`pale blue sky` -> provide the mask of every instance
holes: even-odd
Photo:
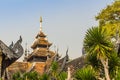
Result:
[[[51,47],[52,51],[54,49],[54,45],[58,46],[59,48],[59,53],[64,56],[66,51],[67,47],[69,47],[69,55],[71,59],[81,56],[84,36],[87,29],[93,26],[96,26],[97,24],[94,17],[104,8],[109,4],[110,4],[115,0],[0,0],[0,39],[6,43],[8,45],[13,41],[19,40],[18,39],[20,34],[21,36],[22,34],[23,42],[22,44],[24,48],[27,41],[29,49],[35,38],[39,30],[39,17],[42,16],[43,20],[43,25],[42,23],[44,33],[48,35],[48,40],[54,44]]]

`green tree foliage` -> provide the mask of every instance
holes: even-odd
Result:
[[[115,78],[116,75],[118,70],[119,70],[120,66],[120,59],[117,54],[116,52],[111,52],[111,55],[107,58],[109,58],[108,64],[109,68],[109,71],[111,79]],[[102,65],[100,61],[100,60],[97,59],[96,55],[93,55],[89,56],[88,54],[87,59],[87,64],[92,66],[98,75],[99,73],[101,77],[105,75],[101,74],[102,72],[103,74],[103,70]]]
[[[21,74],[22,73],[18,73],[20,72],[14,74],[12,78],[12,80],[49,80],[53,79],[58,80],[65,80],[67,77],[67,73],[63,71],[60,72],[60,71],[59,67],[58,62],[53,62],[50,68],[52,69],[50,70],[49,74],[47,73],[43,73],[45,74],[40,75],[36,72],[35,71]]]
[[[46,73],[42,75],[41,76],[39,80],[50,80],[49,74],[48,76]]]
[[[49,76],[53,79],[58,80],[65,80],[67,77],[67,73],[63,71],[61,71],[60,66],[59,68],[58,62],[54,61],[53,63],[52,61],[51,70],[51,74],[50,72],[51,76]]]
[[[118,74],[116,74],[115,79],[116,80],[120,80],[120,71],[119,69]]]
[[[109,5],[104,9],[100,12],[96,18],[96,19],[101,21],[102,19],[104,22],[105,23],[111,21],[116,21],[120,20],[120,1],[115,1],[115,2],[110,5]]]
[[[52,71],[55,72],[57,71],[59,67],[57,62],[54,61],[51,66]]]
[[[63,72],[60,73],[58,77],[58,80],[63,80],[67,79],[67,73],[63,71]]]
[[[12,80],[24,80],[20,77],[22,77],[21,73],[19,72],[15,73],[12,77]]]
[[[33,71],[34,72],[24,73],[23,76],[23,80],[27,80],[25,79],[32,80],[30,79],[35,80],[39,80],[40,76],[37,72]]]
[[[120,68],[120,59],[117,54],[117,53],[114,52],[110,55],[109,60],[109,70],[111,79],[115,78],[115,76],[117,76],[119,68]]]
[[[86,63],[89,67],[90,64],[95,71],[96,73],[97,74],[99,75],[102,76],[101,72],[103,71],[102,67],[103,67],[99,59],[97,59],[97,54],[93,54],[95,55],[86,55],[86,60],[87,58]]]
[[[52,61],[51,70],[51,76],[56,79],[57,79],[59,73],[58,70],[59,72],[59,67],[58,63],[54,61],[53,63]]]
[[[110,5],[108,5],[105,9],[101,9],[103,10],[97,15],[99,16],[96,16],[96,20],[99,20],[100,26],[104,27],[108,32],[110,36],[114,37],[116,33],[116,30],[119,30],[119,35],[120,33],[120,1],[116,0],[118,1],[116,1]]]
[[[111,53],[114,49],[112,42],[111,42],[109,37],[106,33],[106,31],[101,28],[103,27],[94,27],[90,29],[89,29],[86,34],[84,40],[84,47],[86,52],[88,56],[94,56],[92,57],[96,56],[96,59],[100,61],[103,67],[105,75],[106,80],[110,80],[109,71],[108,66],[108,62],[109,58],[107,57],[109,57]]]
[[[110,40],[110,39],[106,33],[106,32],[101,29],[103,28],[97,27],[93,27],[87,31],[84,39],[84,47],[86,52],[90,55],[95,54],[97,57],[97,59],[101,58],[105,58],[104,59],[108,57],[110,54],[110,50],[111,52],[114,48],[113,45]]]
[[[95,75],[96,75],[95,71],[89,66],[90,67],[87,67],[80,69],[77,70],[74,76],[76,78],[74,79],[81,80],[97,80]]]
[[[98,70],[99,69],[101,65],[99,60],[97,58],[97,54],[93,55],[86,55],[87,59],[86,57],[87,60],[86,61],[87,65],[92,65],[92,67],[96,70]]]
[[[40,80],[40,75],[36,72],[30,72],[22,74],[19,72],[18,72],[14,74],[12,78],[12,80]]]
[[[120,34],[120,0],[115,0],[112,4],[107,6],[106,8],[102,9],[102,10],[98,15],[97,17],[96,15],[96,20],[98,20],[100,24],[100,28],[101,26],[105,31],[106,29],[107,34],[110,34],[108,35],[112,37],[110,38],[114,38],[117,39],[116,33],[119,32],[119,36]],[[112,54],[108,57],[109,59],[109,67],[110,77],[113,78],[116,76],[117,76],[118,72],[120,68],[120,64],[119,66],[120,62],[120,57],[119,59],[118,54],[115,53],[117,52],[112,52]]]

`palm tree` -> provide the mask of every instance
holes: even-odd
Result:
[[[101,68],[102,66],[100,60],[97,59],[97,54],[93,54],[95,55],[86,55],[86,62],[87,66],[91,65],[92,67],[93,69],[94,67],[95,72],[99,75],[97,76],[101,76],[102,78],[103,74],[101,74],[103,70]]]
[[[80,69],[78,69],[74,75],[75,79],[80,80],[98,80],[96,78],[96,74],[94,70],[93,71],[92,67],[88,66],[87,67]]]
[[[120,74],[119,71],[120,73],[119,69],[120,71],[120,56],[119,58],[117,53],[112,53],[109,58],[109,68],[110,76],[113,80],[116,76],[117,78],[117,74]],[[116,79],[115,78],[115,80],[116,80]]]
[[[100,61],[103,66],[106,80],[110,80],[108,63],[108,57],[113,50],[114,49],[113,46],[112,42],[111,42],[109,37],[106,33],[106,31],[101,28],[103,27],[92,27],[92,28],[88,30],[85,36],[84,41],[84,47],[86,52],[89,56],[94,55],[96,55],[97,59],[100,60]]]

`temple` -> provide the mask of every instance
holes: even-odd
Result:
[[[54,59],[55,59],[56,55],[58,56],[58,54],[53,51],[50,50],[50,46],[53,44],[49,42],[47,38],[47,37],[42,30],[42,17],[40,17],[40,29],[37,35],[36,36],[34,41],[31,47],[32,48],[32,52],[30,53],[27,48],[27,44],[26,43],[26,47],[24,55],[25,55],[23,62],[19,62],[17,61],[13,63],[13,64],[8,67],[8,72],[10,76],[17,72],[22,72],[22,73],[26,72],[35,71],[39,73],[40,74],[44,74],[42,73],[47,72],[50,67],[51,64]]]
[[[33,50],[33,51],[26,59],[27,62],[45,62],[50,58],[51,58],[56,54],[54,52],[49,50],[49,47],[53,44],[51,43],[47,40],[46,36],[42,30],[42,17],[40,17],[40,30],[36,37],[35,36],[35,41],[33,43],[31,47]]]
[[[51,51],[50,48],[52,45],[53,44],[49,42],[46,35],[44,33],[42,29],[42,17],[40,17],[40,29],[38,33],[35,38],[31,47],[32,48],[32,52],[29,52],[27,48],[27,47],[26,47],[24,55],[25,55],[23,62],[19,62],[17,61],[15,62],[6,69],[8,69],[7,71],[9,72],[7,72],[9,76],[12,76],[14,73],[19,72],[23,73],[26,72],[35,71],[39,73],[39,74],[48,73],[49,73],[50,69],[50,67],[53,61],[59,62],[58,63],[60,67],[59,72],[63,71],[67,71],[68,67],[71,69],[72,75],[75,71],[76,70],[83,67],[85,64],[85,60],[83,59],[85,59],[84,55],[81,57],[71,60],[69,60],[68,51],[68,49],[67,49],[65,57],[61,58],[60,57],[57,49],[57,51]],[[27,44],[25,45],[27,46]]]

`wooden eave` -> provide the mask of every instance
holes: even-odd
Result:
[[[37,39],[37,41],[35,41],[31,47],[31,48],[35,49],[38,45],[39,47],[42,46],[40,47],[45,46],[47,47],[48,46],[49,47],[53,44],[51,43],[50,43],[46,40]]]
[[[36,38],[40,37],[44,37],[45,39],[46,35],[42,32],[41,32],[37,34]]]

